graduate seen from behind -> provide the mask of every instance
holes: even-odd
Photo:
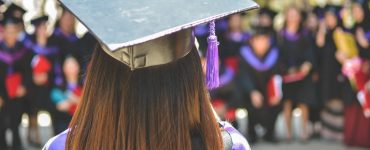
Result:
[[[246,101],[246,105],[249,113],[248,122],[249,120],[248,130],[249,142],[255,143],[257,139],[255,128],[257,124],[262,125],[267,131],[264,136],[264,139],[269,142],[276,142],[274,134],[275,121],[279,112],[279,104],[282,98],[282,78],[279,74],[279,50],[271,44],[272,38],[270,30],[266,30],[266,28],[256,27],[252,33],[252,37],[249,41],[250,44],[242,47],[240,51],[241,57],[238,80],[239,81],[240,89],[246,94],[242,97]]]
[[[218,43],[215,35],[214,22],[210,24],[209,53],[207,58],[208,62],[207,71],[215,74],[207,74],[207,81],[204,77],[198,51],[194,43],[195,39],[191,27],[232,14],[258,7],[253,1],[245,0],[236,0],[232,3],[227,0],[219,0],[216,4],[209,0],[202,0],[197,3],[190,3],[184,0],[175,0],[170,3],[166,1],[157,1],[153,3],[146,1],[142,2],[132,1],[107,0],[85,1],[61,0],[62,4],[70,10],[96,37],[100,43],[94,51],[88,69],[81,100],[68,129],[64,132],[49,140],[43,149],[50,150],[57,150],[61,149],[74,150],[86,149],[93,150],[97,149],[112,150],[132,149],[141,150],[193,149],[220,150],[224,149],[245,150],[251,149],[244,137],[227,122],[218,122],[212,108],[206,88],[216,88],[218,83],[217,76],[211,76],[218,73],[217,50]],[[175,6],[184,6],[179,10],[174,10]],[[90,11],[100,10],[92,16]],[[205,11],[199,7],[210,9]]]

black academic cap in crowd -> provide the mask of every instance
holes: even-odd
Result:
[[[233,14],[256,8],[259,6],[252,0],[161,0],[96,0],[92,1],[82,0],[59,0],[62,4],[76,16],[89,30],[97,39],[101,44],[103,49],[111,56],[129,66],[132,70],[147,67],[164,64],[174,61],[188,54],[194,45],[194,38],[191,28],[197,25],[215,20]]]
[[[11,16],[5,16],[1,21],[1,25],[5,26],[6,25],[14,24],[18,24],[22,22],[22,20],[18,18]]]
[[[263,8],[261,8],[258,13],[261,17],[261,15],[266,15],[270,17],[272,20],[277,14],[277,13],[269,8],[265,7]]]
[[[19,19],[23,20],[23,16],[26,12],[26,10],[19,6],[13,3],[12,4],[8,6],[8,7],[4,13],[4,16],[11,17],[19,18]]]
[[[35,26],[41,25],[40,24],[48,21],[49,17],[45,15],[44,16],[38,17],[34,19],[31,20],[31,24]]]
[[[250,34],[253,38],[254,36],[263,35],[270,36],[272,33],[271,28],[259,26],[256,26],[252,27],[252,28],[250,32]]]

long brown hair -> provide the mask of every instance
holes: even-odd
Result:
[[[186,56],[174,62],[168,64],[131,71],[129,67],[107,55],[99,46],[93,53],[90,67],[87,73],[83,96],[78,108],[71,122],[66,144],[66,149],[71,150],[81,150],[85,149],[92,150],[111,150],[115,149],[120,150],[165,150],[182,149],[187,150],[192,148],[191,136],[195,132],[199,134],[206,150],[218,150],[223,149],[222,139],[219,127],[213,114],[212,110],[205,86],[201,65],[200,58],[195,48]]]

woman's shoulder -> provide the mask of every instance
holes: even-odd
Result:
[[[235,150],[250,150],[250,147],[247,141],[244,136],[233,127],[230,123],[222,121],[223,122],[219,122],[224,132],[225,130],[227,135],[226,136],[223,132],[223,138],[225,146],[230,145],[230,149]],[[69,131],[67,128],[67,130],[48,140],[48,141],[45,145],[42,150],[64,150],[67,136]]]
[[[229,123],[227,122],[221,121],[223,122],[219,122],[223,130],[227,132],[227,133],[230,137],[231,141],[228,142],[228,141],[224,139],[228,139],[224,137],[226,136],[223,133],[223,138],[225,146],[227,147],[227,143],[231,142],[232,144],[231,149],[234,150],[250,150],[250,146],[247,141],[245,137],[236,129]]]
[[[63,132],[48,140],[48,141],[45,145],[42,150],[65,150],[65,146],[67,135],[69,130],[68,129]]]

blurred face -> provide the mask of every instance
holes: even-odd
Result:
[[[236,32],[241,30],[241,26],[242,22],[241,16],[240,14],[236,14],[231,16],[230,17],[229,23],[230,29],[232,32]]]
[[[250,42],[251,42],[251,45],[254,51],[257,56],[262,57],[266,54],[270,46],[270,37],[267,35],[257,35],[253,37]]]
[[[70,57],[66,59],[64,63],[63,70],[64,73],[67,80],[67,81],[76,80],[78,79],[78,77],[80,69],[78,61],[74,58],[72,57]]]
[[[7,45],[11,47],[15,45],[18,39],[19,31],[19,29],[17,25],[13,24],[7,24],[9,25],[5,25],[4,30],[3,37],[4,35],[4,40]]]
[[[356,22],[359,23],[363,21],[364,19],[364,11],[360,4],[356,3],[355,3],[352,8],[353,14],[353,16]]]
[[[337,19],[334,13],[332,12],[329,12],[325,13],[325,22],[328,28],[330,29],[334,29],[337,25]]]
[[[61,30],[68,33],[72,33],[74,32],[75,20],[74,16],[69,12],[67,11],[65,12],[64,12],[60,19],[60,24],[59,24],[61,29],[63,29]]]
[[[41,23],[41,24],[37,26],[36,33],[38,37],[47,37],[47,23],[45,22],[43,23]]]
[[[286,13],[286,16],[285,17],[287,26],[293,25],[298,26],[301,20],[301,15],[298,9],[294,8],[289,8]]]
[[[306,21],[307,28],[311,30],[315,30],[318,26],[318,18],[315,16],[317,15],[311,14],[309,16],[308,14],[307,23]]]

